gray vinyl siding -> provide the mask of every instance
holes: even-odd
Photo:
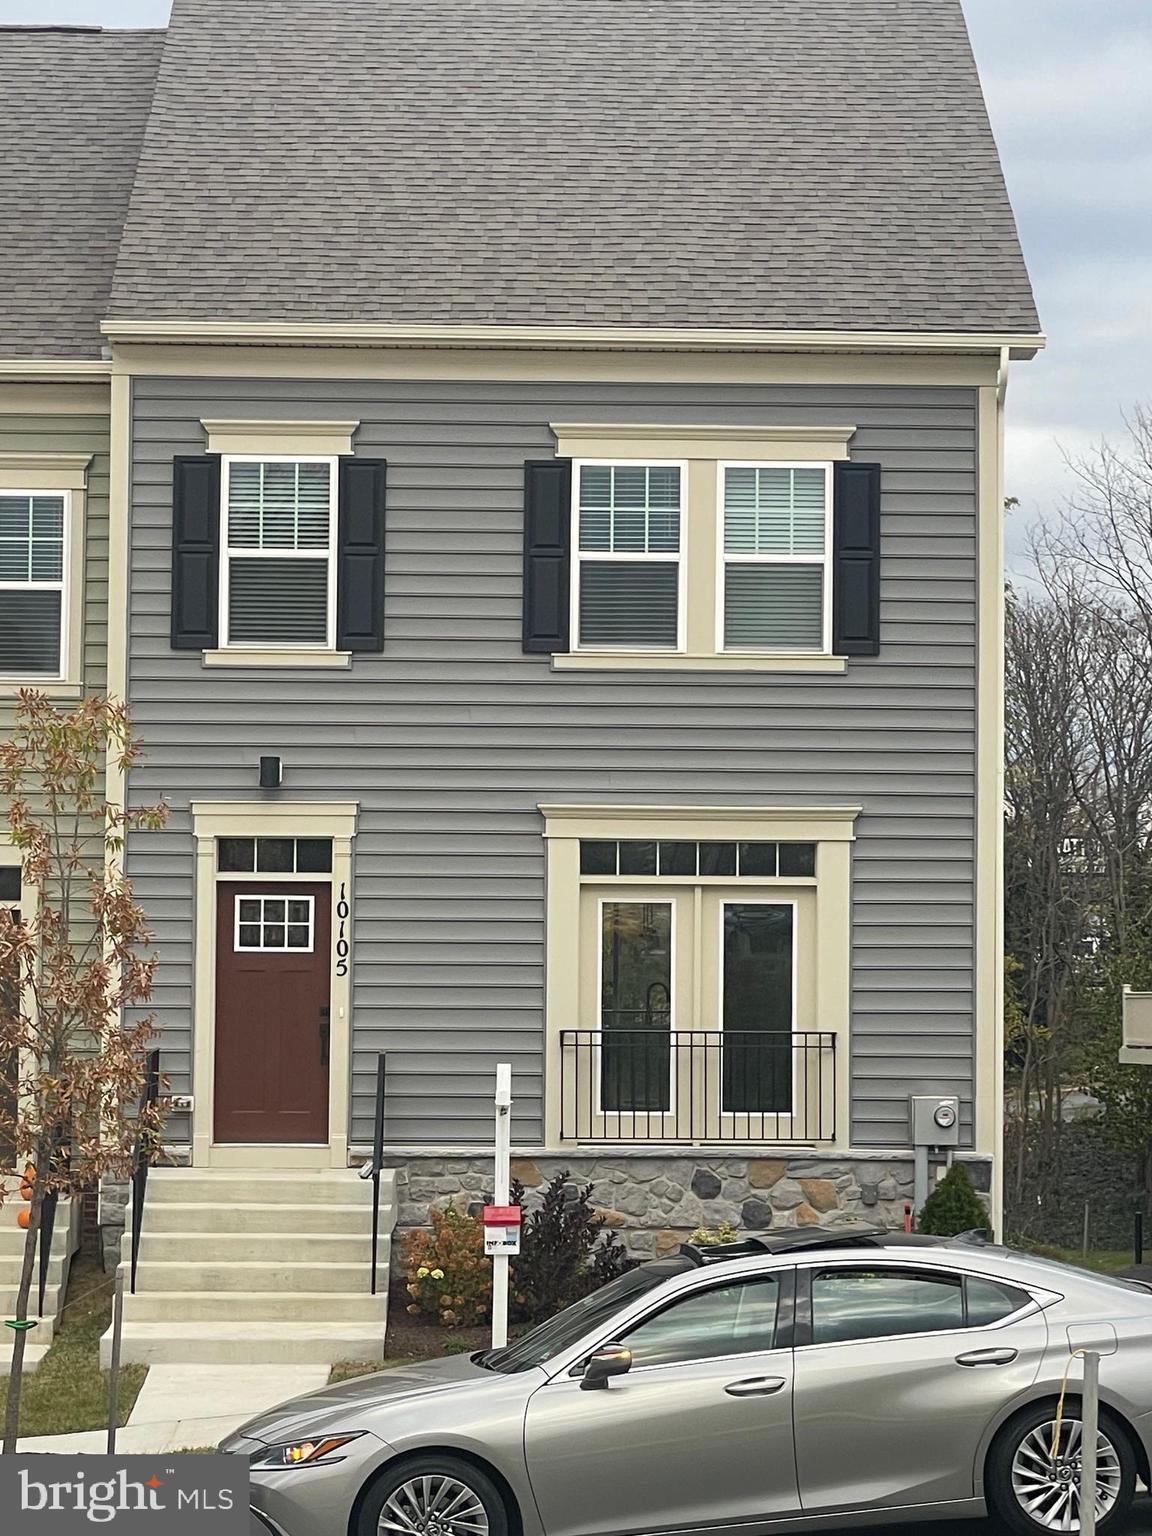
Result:
[[[174,1088],[190,1088],[193,859],[189,799],[255,796],[259,753],[284,757],[284,796],[359,800],[354,889],[354,1140],[368,1140],[375,1051],[391,1052],[390,1135],[398,1143],[482,1142],[489,1134],[492,1063],[509,1058],[516,1068],[516,1141],[528,1146],[541,1138],[545,858],[538,802],[589,801],[738,804],[863,803],[854,858],[852,1063],[854,1140],[860,1147],[906,1145],[909,1092],[958,1092],[970,1136],[973,1086],[973,918],[976,617],[976,397],[972,389],[143,379],[135,383],[130,692],[147,759],[131,781],[136,802],[164,793],[173,807],[168,830],[133,838],[128,865],[156,932],[161,962],[155,999]],[[853,661],[846,676],[551,672],[548,659],[520,652],[523,461],[554,452],[549,420],[858,423],[853,456],[883,464],[883,645],[878,658]],[[356,658],[351,672],[210,670],[169,648],[171,457],[204,450],[200,417],[278,417],[358,418],[357,452],[388,458],[386,652]]]
[[[83,453],[93,455],[87,480],[83,665],[84,691],[100,694],[106,687],[107,673],[109,472],[109,421],[106,413],[68,414],[57,413],[17,414],[3,410],[3,390],[0,386],[0,452]],[[0,732],[10,730],[14,716],[14,699],[0,691]]]

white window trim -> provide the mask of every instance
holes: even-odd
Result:
[[[54,673],[0,673],[0,691],[12,693],[21,688],[39,689],[49,694],[79,691],[82,680],[83,567],[84,513],[84,492],[65,486],[7,484],[0,477],[0,495],[19,497],[59,497],[63,504],[62,572],[60,580],[0,581],[0,593],[11,591],[59,591],[61,595],[59,665]]]
[[[688,536],[688,461],[653,456],[642,458],[581,458],[572,461],[572,497],[570,583],[570,643],[573,653],[588,656],[638,655],[643,656],[675,656],[684,652],[687,620],[688,578],[687,540]],[[609,467],[677,468],[680,472],[679,536],[677,552],[621,553],[610,551],[583,551],[580,546],[580,491],[582,470],[587,467]],[[675,647],[627,647],[580,644],[580,575],[583,562],[653,564],[669,564],[674,560],[677,566],[677,641]]]
[[[254,659],[271,654],[289,655],[293,658],[343,657],[335,648],[337,613],[337,544],[339,509],[339,458],[328,454],[306,454],[239,453],[222,455],[220,496],[221,551],[219,580],[219,620],[220,648],[204,653],[205,665],[222,665],[219,657],[223,655]],[[326,556],[321,556],[318,550],[258,549],[231,546],[229,538],[230,471],[235,463],[285,464],[324,463],[329,466],[329,538]],[[318,562],[322,557],[327,559],[327,629],[324,644],[300,644],[281,648],[267,643],[232,643],[229,639],[229,575],[233,557],[240,559],[294,559]]]
[[[832,659],[833,603],[833,464],[799,460],[718,460],[715,492],[716,524],[715,574],[716,650],[719,656],[762,655],[791,655]],[[811,554],[729,554],[725,548],[725,480],[728,469],[823,469],[825,477],[824,546],[822,557]],[[820,566],[822,570],[822,643],[820,648],[782,647],[765,648],[729,647],[725,645],[725,607],[726,567],[731,564]]]
[[[818,1145],[822,1156],[850,1150],[850,973],[852,949],[851,852],[860,805],[804,806],[710,806],[541,803],[547,854],[546,925],[545,1149],[571,1154],[575,1143],[561,1141],[561,1039],[564,1032],[586,1027],[580,1015],[581,957],[581,895],[583,886],[600,883],[602,877],[580,875],[580,840],[664,839],[674,841],[762,841],[818,843],[817,879],[765,878],[759,882],[768,900],[773,889],[791,884],[815,887],[814,970],[815,996],[813,1013],[822,1031],[836,1035],[835,1079],[836,1140]],[[778,1148],[788,1143],[759,1140],[749,1146]],[[653,898],[659,900],[659,880],[653,883]],[[757,882],[747,881],[750,893]]]

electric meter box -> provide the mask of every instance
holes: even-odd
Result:
[[[959,1145],[960,1133],[960,1106],[958,1098],[947,1096],[911,1096],[911,1131],[913,1146],[952,1147]]]

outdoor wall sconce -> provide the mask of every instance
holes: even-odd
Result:
[[[282,759],[278,756],[261,756],[259,760],[259,784],[262,789],[275,789],[280,787],[282,780]]]

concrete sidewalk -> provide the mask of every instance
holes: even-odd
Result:
[[[149,1453],[214,1445],[253,1416],[289,1398],[321,1388],[327,1383],[330,1368],[326,1365],[291,1366],[162,1364],[152,1365],[126,1425],[117,1432],[117,1453]],[[106,1430],[23,1439],[17,1444],[20,1451],[67,1454],[104,1453],[107,1441]]]

